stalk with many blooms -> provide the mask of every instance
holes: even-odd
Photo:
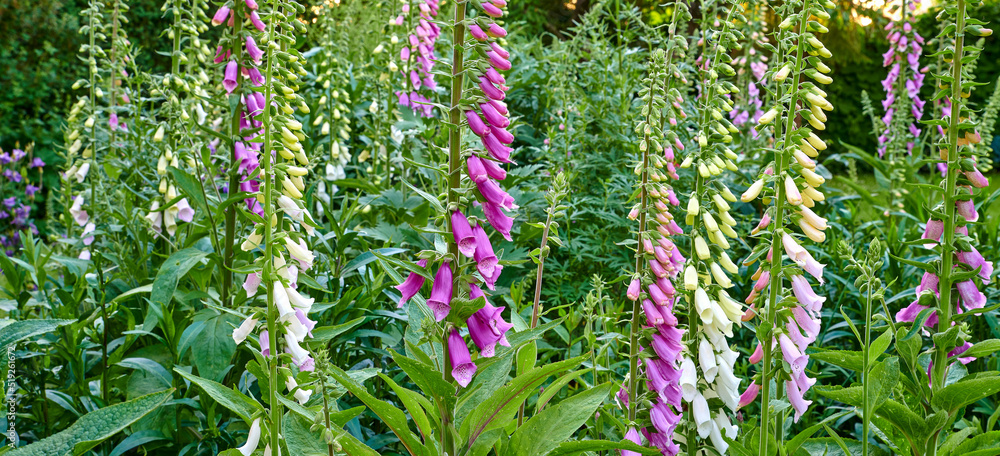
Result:
[[[761,265],[753,276],[756,282],[746,301],[751,306],[744,318],[749,320],[759,313],[762,319],[757,328],[759,345],[749,360],[754,364],[762,362],[759,373],[740,398],[740,407],[752,403],[762,390],[761,411],[760,454],[769,454],[768,445],[781,421],[773,419],[771,407],[771,380],[778,382],[793,407],[795,422],[805,413],[811,403],[804,396],[816,381],[805,373],[809,358],[804,352],[819,334],[819,313],[825,299],[813,291],[806,274],[823,284],[823,267],[802,244],[802,236],[817,243],[825,240],[826,220],[814,213],[812,207],[825,198],[817,188],[826,180],[815,171],[817,164],[813,159],[828,146],[812,130],[825,130],[826,112],[833,109],[823,90],[802,76],[827,85],[833,81],[827,74],[830,70],[820,59],[831,57],[831,53],[815,35],[828,31],[819,21],[831,17],[825,8],[834,8],[833,4],[825,0],[804,0],[786,3],[778,9],[783,19],[779,26],[776,54],[768,75],[776,84],[772,99],[778,102],[759,118],[758,129],[773,128],[776,140],[773,159],[742,196],[742,202],[752,202],[763,192],[771,202],[757,227],[751,232],[762,241],[744,263],[748,266],[761,259]],[[777,346],[786,363],[775,363],[774,350]],[[783,260],[786,254],[794,265],[786,267]],[[800,117],[806,125],[796,126],[796,119]],[[785,278],[790,281],[791,290],[785,288]],[[798,225],[801,235],[788,225]],[[780,390],[772,392],[780,398]]]
[[[738,402],[740,381],[733,372],[738,354],[730,348],[727,337],[732,337],[734,324],[741,325],[742,308],[725,290],[734,286],[728,274],[737,274],[739,269],[726,252],[730,247],[729,239],[739,239],[734,228],[738,222],[729,214],[730,204],[737,199],[719,178],[725,170],[735,171],[737,154],[728,147],[740,130],[722,114],[733,111],[733,103],[727,96],[740,92],[738,88],[726,78],[735,76],[736,72],[731,66],[730,50],[739,50],[744,36],[734,25],[747,22],[736,3],[728,3],[726,16],[720,24],[718,18],[706,16],[706,20],[716,21],[718,27],[706,28],[706,35],[702,37],[702,91],[697,140],[698,147],[691,150],[682,163],[681,168],[695,167],[695,188],[687,204],[686,223],[690,226],[691,250],[690,260],[685,267],[683,280],[688,313],[686,351],[680,364],[683,372],[680,380],[684,399],[688,403],[685,441],[688,454],[699,454],[699,439],[709,439],[720,454],[724,454],[729,446],[722,434],[731,439],[736,437],[737,427],[732,424],[725,409],[735,412]]]
[[[241,170],[247,178],[261,183],[249,192],[247,218],[255,225],[241,246],[243,251],[262,253],[252,263],[253,272],[248,274],[243,287],[250,298],[264,288],[266,299],[264,308],[250,307],[247,318],[233,333],[234,340],[241,344],[256,328],[262,313],[267,325],[260,331],[259,346],[271,378],[269,384],[269,416],[253,420],[247,443],[239,450],[248,455],[254,451],[264,430],[269,438],[264,453],[280,454],[280,425],[282,413],[278,397],[281,380],[294,400],[304,405],[309,399],[312,392],[297,385],[315,367],[309,351],[302,347],[316,323],[308,317],[314,300],[297,291],[298,272],[310,269],[315,258],[305,241],[316,225],[301,201],[309,164],[300,143],[304,138],[301,123],[293,118],[294,106],[304,107],[303,98],[296,93],[299,77],[306,74],[301,55],[295,48],[295,30],[304,27],[295,17],[305,9],[296,2],[285,0],[271,0],[260,7],[252,0],[236,1],[235,9],[226,4],[216,13],[212,23],[226,23],[235,28],[235,35],[220,50],[220,55],[240,55],[226,62],[224,86],[228,93],[243,93],[242,104],[248,108],[241,116],[238,132],[248,143],[234,141],[234,147],[241,158],[251,157],[257,166],[243,166]],[[246,53],[232,52],[226,47],[245,47]],[[254,28],[241,27],[248,19]],[[259,89],[249,89],[248,82]],[[258,158],[256,144],[261,150]]]
[[[481,285],[493,291],[502,269],[486,228],[491,228],[510,241],[513,218],[507,213],[518,208],[514,200],[499,184],[507,175],[501,164],[511,162],[513,135],[506,129],[510,124],[505,98],[506,81],[501,72],[511,69],[510,55],[500,44],[507,32],[499,22],[507,3],[503,0],[478,2],[472,10],[465,1],[454,2],[453,54],[451,69],[449,152],[447,179],[447,199],[441,219],[447,228],[447,252],[420,251],[418,268],[437,265],[427,306],[435,322],[435,335],[444,347],[444,376],[464,387],[469,385],[477,370],[463,334],[465,326],[481,357],[494,357],[497,345],[509,346],[505,334],[512,326],[501,318],[504,308],[492,306]],[[400,307],[418,293],[425,281],[424,274],[413,272],[397,289],[401,292]],[[482,149],[463,147],[463,125],[467,125],[482,145]],[[441,426],[451,425],[453,410],[442,409]],[[454,440],[444,435],[444,451],[455,455]],[[474,86],[463,91],[463,82],[467,75],[473,78]],[[477,52],[466,55],[465,48],[470,47]],[[475,12],[475,17],[466,17],[469,12]]]

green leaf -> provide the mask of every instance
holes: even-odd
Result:
[[[455,393],[456,389],[454,385],[444,380],[442,374],[429,365],[403,355],[393,350],[389,350],[393,360],[407,375],[412,382],[426,395],[432,398],[438,406],[451,410],[455,402]]]
[[[793,456],[815,456],[819,455],[828,456],[862,456],[862,443],[854,440],[842,440],[839,442],[834,438],[828,437],[826,438],[815,438],[807,440]],[[888,453],[876,446],[869,446],[869,456],[888,456]],[[847,449],[849,454],[845,454],[841,446],[841,442]]]
[[[991,456],[1000,454],[1000,431],[991,431],[964,441],[956,447],[953,453],[954,455],[969,456]]]
[[[907,329],[901,326],[897,331],[895,347],[896,345],[896,351],[911,369],[917,365],[917,359],[922,346],[922,338],[906,338]]]
[[[347,263],[340,274],[346,274],[362,267],[378,259],[377,258],[374,252],[376,252],[380,255],[387,256],[395,255],[401,253],[407,252],[407,249],[397,248],[382,248],[362,253]]]
[[[869,353],[870,354],[869,363],[869,368],[873,365],[880,355],[886,352],[893,339],[893,335],[891,329],[882,333],[876,340],[872,342]]]
[[[127,368],[141,370],[150,374],[162,384],[162,386],[169,387],[172,383],[172,376],[162,365],[148,358],[126,358],[116,364]]]
[[[379,372],[379,377],[385,381],[396,394],[410,415],[425,441],[432,437],[432,431],[429,420],[420,404],[421,397],[418,393],[400,386],[389,377]]]
[[[263,408],[258,402],[247,397],[240,392],[213,381],[190,374],[176,367],[173,370],[189,381],[197,385],[213,399],[221,405],[232,411],[244,419],[245,422],[250,423],[253,415],[257,412],[264,412]]]
[[[587,359],[587,354],[578,357],[544,365],[527,372],[516,377],[503,387],[495,391],[484,401],[475,407],[471,413],[461,422],[460,433],[461,439],[471,446],[482,433],[495,428],[506,426],[514,416],[522,403],[550,376],[558,372],[578,366]]]
[[[938,449],[938,453],[942,456],[947,456],[951,454],[957,446],[967,439],[973,434],[979,431],[976,427],[967,427],[951,434]]]
[[[563,442],[567,440],[592,417],[597,409],[609,395],[612,387],[612,383],[606,383],[568,398],[551,407],[546,409],[532,417],[512,434],[507,454],[509,456],[543,456]]]
[[[892,399],[888,399],[877,411],[879,415],[891,423],[911,441],[921,441],[926,435],[926,424],[924,419],[906,406]]]
[[[152,292],[150,299],[150,307],[143,324],[143,330],[152,331],[163,317],[162,308],[168,306],[180,280],[208,254],[195,248],[188,248],[176,252],[167,259],[162,265],[154,280]]]
[[[197,208],[207,212],[209,208],[208,204],[205,198],[201,183],[183,169],[170,167],[169,171],[174,179],[174,181],[181,189],[185,195],[193,199]]]
[[[976,343],[964,353],[959,356],[964,357],[970,357],[981,358],[986,357],[995,352],[1000,350],[1000,340],[996,339],[989,339]]]
[[[350,330],[364,322],[365,317],[360,317],[339,325],[318,327],[312,331],[313,337],[309,339],[311,342],[328,341]]]
[[[159,430],[144,430],[133,433],[120,442],[113,450],[110,454],[110,456],[120,456],[131,450],[136,448],[144,444],[160,440],[164,440],[168,439]]]
[[[548,456],[568,456],[577,455],[583,453],[592,453],[608,452],[609,455],[611,450],[625,450],[647,455],[656,455],[660,454],[659,450],[651,447],[645,447],[626,440],[618,442],[603,440],[581,440],[563,442],[548,454]]]
[[[983,377],[967,378],[947,386],[943,388],[935,394],[931,401],[932,406],[938,409],[947,411],[950,415],[960,408],[1000,392],[1000,376],[992,375],[994,376]]]
[[[409,428],[405,413],[396,407],[369,394],[366,389],[349,376],[346,372],[335,366],[331,366],[330,373],[337,381],[358,398],[389,427],[412,456],[418,456],[426,453],[426,449],[417,437]]]
[[[861,351],[841,350],[825,350],[819,351],[809,354],[809,358],[829,363],[856,372],[860,372],[863,364],[863,354]]]
[[[290,455],[301,456],[326,456],[328,453],[328,445],[324,443],[323,432],[310,432],[311,423],[297,414],[289,412],[285,414],[281,421],[282,425],[281,433]]]
[[[419,189],[408,182],[402,179],[403,184],[429,202],[434,209],[435,209],[437,213],[441,213],[445,212],[445,209],[437,198]]]
[[[870,372],[869,403],[870,410],[877,410],[888,399],[899,380],[899,362],[898,357],[890,357],[885,360],[876,364]]]
[[[140,397],[133,400],[98,409],[85,415],[61,432],[29,445],[15,449],[5,454],[12,456],[80,455],[95,447],[105,440],[123,430],[160,406],[170,398],[174,390],[171,389]]]
[[[8,350],[8,346],[25,339],[53,331],[59,327],[67,324],[74,323],[74,320],[22,320],[15,321],[1,328],[0,329],[0,353],[6,354]]]
[[[192,359],[199,376],[212,380],[221,380],[227,370],[236,351],[237,347],[232,335],[233,329],[241,323],[236,316],[226,313],[222,313],[205,320],[204,327],[200,332],[196,343],[191,345]]]
[[[862,407],[863,401],[863,392],[861,386],[844,387],[836,386],[831,386],[827,387],[817,387],[816,391],[821,395],[840,402],[857,407]]]

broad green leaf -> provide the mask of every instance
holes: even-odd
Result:
[[[204,327],[200,332],[197,342],[191,345],[192,360],[197,370],[199,376],[216,381],[221,380],[230,364],[237,347],[232,335],[233,329],[241,323],[236,316],[226,313],[221,313],[204,321]]]
[[[817,387],[816,391],[821,395],[840,402],[857,407],[861,407],[863,403],[862,388],[861,386],[844,387],[836,386],[831,386],[827,387]]]
[[[626,450],[648,455],[656,455],[660,454],[659,450],[651,447],[647,447],[639,445],[627,440],[618,442],[603,440],[582,440],[563,442],[557,447],[547,454],[550,456],[571,456],[586,453],[594,453],[607,452],[604,454],[612,454],[611,450]]]
[[[263,408],[258,402],[247,397],[240,392],[229,388],[217,382],[193,375],[175,367],[174,371],[189,381],[197,385],[213,399],[221,405],[234,412],[242,418],[248,423],[252,422],[251,417],[257,412],[264,412]]]
[[[574,433],[592,417],[597,409],[609,395],[612,387],[611,383],[606,383],[575,395],[558,403],[533,416],[513,433],[508,448],[507,456],[543,456],[563,442],[572,437]]]
[[[408,421],[404,412],[396,407],[369,394],[365,388],[350,377],[346,372],[335,366],[331,366],[331,374],[338,382],[359,399],[389,427],[412,456],[418,456],[426,454],[426,449],[408,426]]]
[[[324,456],[328,455],[329,447],[324,441],[323,436],[323,432],[311,432],[310,427],[312,423],[294,413],[289,412],[285,414],[282,420],[281,436],[283,437],[288,449],[288,454],[296,456]]]
[[[146,430],[136,432],[128,436],[117,445],[115,447],[109,456],[120,456],[131,450],[136,448],[144,444],[161,440],[165,440],[168,438],[160,432],[155,430]]]
[[[960,356],[963,357],[970,357],[981,358],[986,357],[995,352],[1000,350],[1000,340],[996,339],[989,339],[976,343]]]
[[[425,441],[432,437],[432,430],[428,419],[416,396],[420,394],[402,387],[385,374],[379,373],[379,377],[385,381],[396,394],[410,415]]]
[[[429,365],[403,355],[393,350],[389,350],[392,358],[401,369],[406,373],[409,378],[425,395],[430,396],[439,407],[443,406],[450,410],[454,406],[455,400],[455,386],[450,383],[445,381],[441,373]]]
[[[176,252],[163,263],[154,281],[150,299],[149,310],[143,323],[143,330],[152,331],[163,317],[162,309],[169,304],[180,280],[208,254],[195,248],[188,248]]]
[[[7,353],[7,346],[27,338],[32,337],[50,332],[61,326],[69,324],[74,322],[74,320],[18,320],[0,328],[0,349],[3,353]]]
[[[209,209],[200,181],[195,178],[182,169],[173,167],[169,167],[169,171],[174,179],[174,181],[183,191],[183,195],[190,197],[194,200],[196,208],[206,211]]]
[[[917,365],[917,359],[922,346],[922,339],[918,337],[906,338],[907,333],[907,329],[901,326],[897,331],[895,347],[896,345],[896,351],[911,369]]]
[[[863,354],[861,351],[841,350],[821,350],[809,354],[809,358],[829,363],[856,372],[860,372],[863,362]]]
[[[365,317],[360,317],[339,325],[318,327],[312,331],[313,337],[309,338],[310,342],[328,341],[350,330],[364,322]]]
[[[885,330],[876,340],[872,342],[869,353],[869,368],[874,364],[881,354],[885,353],[893,339],[892,330]]]
[[[924,419],[911,410],[906,406],[892,399],[888,399],[877,411],[878,415],[890,422],[901,432],[911,440],[924,439],[926,432],[926,424]]]
[[[952,454],[964,456],[992,456],[1000,454],[1000,431],[992,431],[974,437],[963,442],[956,447]]]
[[[587,359],[587,355],[544,365],[527,372],[516,377],[503,387],[495,391],[484,401],[474,408],[472,412],[462,421],[460,429],[460,436],[467,446],[471,445],[482,433],[494,428],[506,426],[514,416],[522,403],[549,377],[558,372],[578,366]]]
[[[105,440],[123,430],[167,401],[175,390],[170,389],[99,409],[84,415],[65,430],[42,440],[6,453],[10,456],[45,456],[80,455],[95,447]]]
[[[846,454],[836,439],[829,437],[824,438],[815,438],[807,440],[793,456],[815,456],[819,455],[830,456],[862,456],[862,447],[861,442],[846,439],[842,441],[850,454]],[[888,456],[888,453],[876,446],[869,446],[869,456]]]
[[[950,413],[954,413],[957,409],[973,403],[981,399],[989,397],[1000,392],[1000,376],[995,376],[967,378],[945,387],[936,393],[932,399],[931,404],[938,409],[944,410]]]
[[[976,427],[967,427],[949,435],[943,444],[938,449],[938,453],[942,456],[947,456],[951,454],[957,446],[966,440],[972,435],[979,431]]]
[[[169,387],[172,383],[172,377],[168,371],[160,364],[148,358],[126,358],[116,364],[127,368],[141,370],[150,374],[160,382],[162,386]]]
[[[349,456],[380,456],[380,454],[363,443],[349,433],[344,432],[342,435],[337,438],[337,441],[341,446],[344,452]]]
[[[341,274],[346,274],[362,267],[378,259],[373,252],[376,252],[381,255],[386,256],[396,255],[397,254],[407,252],[407,249],[399,248],[382,248],[362,253],[347,263],[341,272]]]
[[[869,406],[872,410],[876,410],[888,399],[892,392],[893,388],[897,385],[899,377],[899,361],[897,357],[889,357],[885,361],[879,362],[874,366],[870,372],[869,376],[871,384],[868,391],[869,397]]]

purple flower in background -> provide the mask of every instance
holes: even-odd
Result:
[[[5,165],[11,163],[13,160],[8,152],[0,152],[0,165]]]
[[[46,164],[43,160],[37,157],[35,157],[31,162],[28,167],[31,168],[41,168],[45,166]]]
[[[19,173],[14,171],[10,169],[6,169],[3,173],[4,177],[6,177],[10,182],[18,183],[22,181],[22,177]]]
[[[35,186],[29,183],[26,187],[25,192],[26,196],[30,198],[34,196],[36,192],[40,190],[42,188],[39,186]]]

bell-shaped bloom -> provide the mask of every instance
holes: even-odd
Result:
[[[759,394],[760,390],[760,386],[755,382],[757,381],[752,381],[745,391],[741,394],[739,402],[739,407],[741,408],[746,406],[754,402]]]
[[[261,276],[259,272],[255,272],[247,274],[243,287],[246,292],[248,298],[255,295],[260,285],[262,280]]]
[[[762,347],[760,343],[758,343],[754,351],[750,357],[748,361],[752,364],[756,364],[762,359],[763,355]]]
[[[76,223],[80,226],[86,225],[89,220],[89,216],[87,211],[82,209],[82,206],[84,202],[84,198],[81,196],[76,196],[70,209],[71,215]],[[158,203],[154,202],[154,205],[158,206]],[[150,212],[156,212],[155,209]]]
[[[804,400],[803,393],[795,381],[785,381],[787,396],[795,412],[794,417],[794,422],[798,422],[798,421],[812,403],[812,401]]]
[[[498,206],[486,202],[483,206],[483,211],[490,225],[495,229],[508,241],[512,241],[512,238],[510,234],[513,224],[513,218],[509,216]]]
[[[411,272],[401,284],[395,286],[400,295],[398,308],[402,308],[406,301],[415,296],[420,291],[420,287],[424,287],[424,276],[420,275],[415,272]],[[427,260],[421,260],[416,263],[422,268],[427,268]]]
[[[311,312],[311,308],[316,299],[304,296],[294,287],[285,288],[285,293],[288,297],[289,303],[293,309],[299,309],[307,314]]]
[[[217,26],[227,21],[230,15],[230,8],[227,6],[222,6],[217,10],[212,19],[211,22],[213,26]]]
[[[447,340],[448,344],[448,354],[450,363],[452,367],[452,377],[463,387],[468,386],[477,370],[477,366],[471,361],[471,355],[465,341],[456,329],[452,328]]]
[[[660,433],[666,435],[671,435],[682,417],[675,413],[670,406],[662,402],[657,402],[650,410],[650,418],[655,429]]]
[[[477,184],[485,182],[490,177],[484,164],[484,160],[477,156],[473,155],[467,159],[467,164],[468,174],[471,180]]]
[[[695,396],[691,404],[692,416],[697,427],[698,435],[703,439],[708,437],[711,426],[711,414],[705,397],[699,392]]]
[[[627,289],[626,295],[630,300],[635,301],[639,298],[641,291],[641,282],[639,278],[634,278],[630,283]]]
[[[477,248],[477,240],[473,235],[473,231],[466,216],[460,211],[452,211],[451,223],[454,239],[458,246],[459,252],[467,257],[472,257]]]
[[[489,37],[485,31],[477,24],[474,23],[469,25],[469,29],[470,33],[476,40],[481,41],[486,41]]]
[[[511,163],[510,154],[513,150],[513,149],[505,145],[494,135],[491,133],[482,137],[483,144],[488,153],[497,160],[503,163]]]
[[[641,437],[638,431],[633,427],[630,427],[626,433],[624,437],[627,440],[640,446],[642,443]],[[640,453],[624,449],[620,451],[621,456],[640,456]]]
[[[489,159],[483,158],[482,162],[488,176],[494,179],[499,180],[504,180],[506,177],[506,171],[495,161]]]
[[[428,306],[434,314],[436,321],[442,321],[450,312],[450,305],[453,295],[453,273],[449,262],[444,262],[438,270],[435,276],[432,289],[431,294],[427,301]]]
[[[231,94],[235,90],[238,85],[239,67],[238,63],[234,60],[230,60],[227,65],[225,70],[223,84],[227,94]]]
[[[269,357],[271,353],[270,350],[270,343],[269,334],[267,330],[263,329],[259,336],[259,344],[261,348],[261,354],[265,357]]]
[[[259,31],[263,32],[266,30],[266,26],[260,18],[257,11],[251,11],[250,18],[251,22],[255,28]]]
[[[245,39],[246,51],[249,56],[255,63],[259,65],[264,54],[264,53],[256,44],[252,36],[248,34]]]
[[[515,210],[519,207],[515,203],[514,199],[493,180],[486,180],[485,182],[477,183],[477,187],[488,203],[502,207],[508,210]]]
[[[272,285],[273,297],[274,305],[278,311],[279,317],[283,317],[294,314],[294,310],[291,305],[285,288],[280,281],[275,281]]]
[[[236,344],[241,344],[254,329],[258,321],[259,320],[248,316],[240,326],[234,329],[232,336]]]
[[[804,276],[796,274],[791,276],[792,290],[799,303],[807,309],[813,312],[819,312],[826,298],[818,296],[813,290],[807,279]]]
[[[784,233],[782,237],[782,242],[785,250],[788,255],[794,262],[816,278],[821,284],[824,283],[822,275],[824,265],[817,262],[806,249],[799,245],[788,233]]]
[[[709,383],[713,382],[718,372],[718,367],[713,348],[707,339],[701,338],[698,349],[699,353],[699,363],[704,379]]]
[[[989,181],[977,168],[973,168],[973,170],[964,172],[965,175],[969,180],[973,187],[980,188],[984,188],[989,186]]]
[[[261,429],[260,422],[261,418],[257,417],[252,423],[249,431],[247,440],[244,445],[238,448],[238,449],[243,456],[251,456],[257,448],[261,435]]]
[[[494,307],[487,301],[483,308],[474,313],[467,321],[470,336],[483,357],[492,357],[495,353],[496,344],[510,346],[505,337],[506,332],[514,326],[503,320],[502,315],[505,307]],[[471,285],[481,297],[482,293],[476,285]],[[475,292],[470,292],[472,298]]]
[[[475,110],[469,110],[464,112],[465,113],[470,129],[478,136],[482,137],[489,133],[489,129]]]
[[[985,284],[989,284],[994,270],[993,263],[985,260],[981,253],[975,247],[974,246],[970,252],[959,252],[957,253],[959,261],[974,269],[979,269],[979,275]]]
[[[979,215],[975,207],[975,203],[970,199],[956,202],[956,207],[958,214],[962,216],[966,221],[970,222],[974,222],[979,219]]]
[[[300,346],[298,341],[292,333],[288,332],[284,333],[285,347],[285,352],[291,355],[293,361],[301,371],[311,371],[314,365],[314,361],[307,350],[306,350]]]
[[[785,361],[789,363],[792,367],[793,375],[800,372],[804,371],[809,360],[808,356],[803,354],[787,335],[782,334],[777,338]]]
[[[177,210],[177,218],[182,221],[187,222],[192,222],[194,214],[194,209],[190,205],[186,198],[182,198],[175,206]]]
[[[694,362],[689,358],[685,357],[681,361],[679,382],[682,390],[682,396],[685,401],[691,402],[698,391],[697,382],[698,384],[698,378]]]
[[[987,300],[986,296],[979,290],[974,281],[970,280],[967,280],[956,284],[963,306],[966,310],[970,310],[984,307]]]
[[[654,333],[652,337],[651,344],[658,357],[667,360],[674,360],[683,347],[680,340]]]
[[[931,219],[929,219],[926,224],[924,232],[921,238],[924,239],[929,239],[935,241],[935,243],[927,243],[923,245],[927,248],[933,248],[936,244],[940,240],[944,230],[944,225],[943,221]]]
[[[496,279],[498,278],[501,267],[498,259],[495,254],[491,243],[487,234],[478,223],[472,229],[472,233],[476,246],[474,253],[474,258],[477,264],[477,268],[490,290],[494,289]]]
[[[493,104],[489,103],[481,103],[480,107],[484,115],[491,126],[498,128],[506,128],[510,123],[509,119],[499,112]]]

